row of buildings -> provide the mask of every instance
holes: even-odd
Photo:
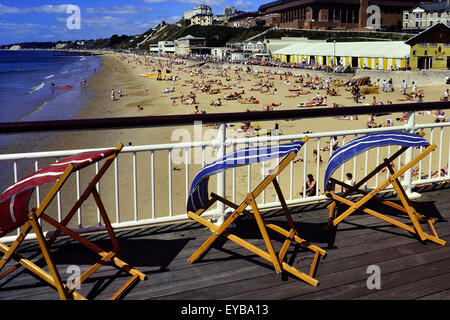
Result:
[[[412,70],[432,69],[441,70],[450,70],[450,27],[442,23],[438,23],[429,27],[425,30],[409,39],[405,42],[401,41],[387,41],[380,43],[380,41],[356,42],[343,42],[307,43],[297,42],[273,51],[272,56],[273,58],[283,62],[312,64],[316,63],[329,66],[336,65],[342,65],[347,67],[383,70],[404,70],[408,68]]]
[[[200,5],[185,12],[184,19],[192,24],[206,25],[223,24],[234,27],[246,27],[262,25],[280,28],[327,30],[357,30],[378,29],[392,31],[420,31],[438,23],[443,23],[450,26],[450,0],[424,2],[408,0],[385,1],[379,0],[277,0],[261,5],[255,12],[243,12],[231,7],[225,9],[223,15],[213,16],[211,7],[207,5]]]
[[[225,7],[223,14],[213,14],[211,6],[203,4],[200,4],[195,7],[191,9],[184,12],[183,18],[187,25],[198,25],[207,26],[216,24],[217,25],[227,25],[229,17],[235,16],[243,12],[233,7]]]
[[[173,41],[161,41],[157,44],[151,45],[150,51],[154,53],[183,56],[191,54],[206,55],[214,59],[231,62],[249,59],[272,61],[294,65],[319,65],[333,67],[337,66],[383,70],[410,70],[431,69],[450,70],[450,27],[442,23],[437,23],[406,41],[390,41],[342,42],[327,42],[323,40],[309,40],[305,38],[292,38],[270,39],[255,41],[248,41],[241,44],[233,44],[226,47],[207,47],[205,38],[189,35]]]

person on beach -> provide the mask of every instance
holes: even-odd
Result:
[[[211,101],[210,106],[222,106],[221,99],[222,98],[218,98],[217,101]]]
[[[199,114],[200,112],[198,105],[195,105],[195,109],[193,113],[195,114]]]
[[[424,92],[422,88],[420,89],[419,90],[416,95],[417,101],[418,103],[422,103],[423,102]]]
[[[111,91],[111,97],[112,101],[115,101],[115,92],[113,88]]]
[[[301,191],[300,194],[300,195],[304,195],[302,194],[305,193],[307,197],[314,196],[316,195],[316,182],[312,174],[308,174],[307,177],[306,183],[306,187],[305,192]]]
[[[407,84],[405,80],[403,80],[402,83],[402,94],[405,95],[406,95]]]
[[[388,92],[387,80],[386,82],[385,78],[382,83],[382,91],[384,92]]]
[[[360,93],[360,89],[358,85],[356,85],[353,90],[354,100],[357,103],[359,103],[360,95],[361,97]]]
[[[318,153],[317,149],[314,149],[313,152],[314,161],[316,164],[319,158],[319,162],[322,163],[324,163],[324,161],[323,161],[321,156],[319,157],[318,157]]]
[[[335,137],[332,137],[331,141],[327,143],[327,144],[323,149],[322,147],[321,151],[329,151],[330,149],[330,145],[332,145],[332,151],[336,151],[339,147],[339,141],[337,137],[338,136],[333,136]]]
[[[393,120],[389,118],[387,120],[386,118],[384,125],[382,126],[386,127],[390,127],[393,126]]]
[[[375,120],[375,115],[373,114],[371,115],[369,115],[367,123],[367,128],[375,128],[377,127],[376,118]]]
[[[375,96],[373,96],[372,101],[372,105],[378,105],[379,104]]]
[[[449,97],[449,89],[446,89],[443,94],[442,98],[439,100],[442,102],[447,102]]]
[[[344,181],[344,183],[350,186],[354,186],[355,184],[355,180],[354,182],[352,173],[346,173],[346,177]],[[346,192],[350,189],[348,188],[343,188],[343,192],[345,191]]]

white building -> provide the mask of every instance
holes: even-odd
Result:
[[[184,18],[185,20],[189,20],[193,17],[197,15],[208,15],[212,17],[212,10],[211,6],[206,5],[202,4],[199,4],[199,5],[193,8],[194,9],[187,10],[184,14]]]
[[[245,42],[243,46],[244,51],[248,51],[256,53],[261,53],[266,51],[266,49],[264,43],[261,41],[251,41],[249,42]]]
[[[293,44],[304,43],[324,43],[327,41],[323,40],[310,40],[306,38],[300,37],[281,37],[281,39],[265,39],[264,42],[266,49],[266,53],[271,54],[277,50],[284,48]]]
[[[191,35],[187,35],[187,36],[180,38],[178,38],[175,42],[176,49],[175,53],[178,54],[182,55],[191,53],[196,50],[194,49],[205,47],[206,43],[206,42],[205,38],[201,37],[195,37]]]
[[[252,55],[251,53],[241,52],[231,52],[231,61],[236,62],[243,61],[251,57]]]
[[[424,30],[438,23],[443,23],[450,27],[450,0],[447,0],[441,3],[423,3],[414,8],[410,10],[405,10],[403,13],[403,30],[407,31],[410,30]]]
[[[364,68],[384,70],[401,69],[405,69],[410,53],[410,46],[401,41],[369,41],[367,42],[346,42],[308,43],[304,42],[295,44],[273,51],[272,56],[274,60],[290,63],[299,63],[318,64],[332,66],[336,64],[358,68]]]
[[[161,53],[174,53],[176,48],[175,43],[174,41],[159,41],[158,44],[158,52]]]
[[[231,52],[231,49],[228,47],[215,47],[211,49],[211,54],[212,56],[220,59],[224,59],[229,56],[230,56]]]

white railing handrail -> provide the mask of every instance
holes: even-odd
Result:
[[[134,217],[131,221],[120,221],[119,194],[118,166],[116,161],[114,170],[116,189],[115,193],[116,221],[112,223],[115,228],[135,227],[158,223],[164,223],[188,220],[186,213],[174,212],[172,203],[173,199],[172,191],[172,160],[171,156],[174,150],[185,150],[187,160],[192,148],[201,148],[204,156],[205,148],[210,147],[216,150],[216,157],[222,155],[227,148],[256,143],[263,143],[301,140],[306,134],[310,139],[308,143],[313,143],[310,149],[306,144],[301,152],[305,163],[303,167],[303,189],[305,185],[306,165],[311,149],[320,149],[320,139],[332,139],[336,136],[344,143],[348,142],[348,137],[356,136],[371,133],[387,131],[404,131],[411,132],[417,130],[430,129],[432,134],[430,139],[433,143],[433,130],[440,129],[440,146],[438,150],[439,162],[439,172],[443,159],[442,144],[450,149],[450,142],[442,141],[443,130],[450,128],[450,123],[433,123],[419,124],[415,123],[414,112],[410,112],[408,119],[404,124],[399,126],[324,132],[307,133],[271,136],[235,137],[227,137],[226,123],[218,123],[218,134],[216,138],[209,141],[198,141],[136,146],[125,146],[121,153],[133,154],[132,164],[133,176],[133,193]],[[155,217],[155,173],[155,152],[169,152],[169,163],[161,166],[168,165],[169,184],[168,201],[168,208],[164,209],[170,214],[162,217]],[[137,173],[137,159],[136,154],[142,152],[150,152],[151,179],[148,180],[151,187],[151,206],[152,218],[140,218],[138,211],[138,196],[139,192],[137,182],[140,178]],[[17,162],[23,160],[34,160],[36,170],[40,159],[51,158],[59,158],[72,155],[77,153],[102,150],[107,148],[93,148],[91,149],[84,149],[8,154],[0,155],[0,161],[14,161],[14,179],[17,180]],[[424,178],[413,179],[409,173],[405,174],[405,178],[401,181],[408,194],[414,186],[425,184],[448,181],[448,177],[439,177],[431,178],[431,158],[423,163],[428,163],[428,176]],[[323,195],[308,197],[304,195],[294,197],[293,189],[294,181],[293,163],[292,162],[289,174],[290,179],[289,183],[290,195],[285,199],[289,206],[314,201],[323,201],[329,199]],[[317,191],[323,188],[320,175],[320,162],[307,167],[315,176],[317,183]],[[225,172],[217,178],[217,194],[224,196],[226,192],[225,183]],[[81,232],[98,231],[102,230],[102,226],[83,226],[80,213],[79,220],[79,227],[77,231]],[[279,206],[278,201],[266,200],[263,192],[261,199],[262,203],[257,205],[262,209]],[[205,214],[213,217],[224,217],[225,207],[215,207]],[[189,184],[193,177],[189,175],[190,162],[186,161],[185,176],[186,198]],[[233,168],[233,179],[232,192],[234,198],[236,193],[236,173]],[[247,177],[248,188],[250,189],[251,177],[250,165],[248,166]],[[12,241],[14,237],[3,237],[3,241]],[[320,155],[327,155],[329,151],[319,151]],[[413,154],[411,149],[411,155],[405,154],[405,161]],[[353,161],[353,173],[355,170],[357,161]],[[367,167],[367,152],[365,164],[359,164]],[[38,203],[40,197],[38,189],[37,196]],[[34,239],[33,234],[26,239]],[[450,150],[447,159],[450,163]],[[379,162],[379,151],[376,158]],[[177,197],[177,201],[184,200]],[[315,138],[318,143],[312,142]],[[342,168],[341,176],[345,170]],[[422,162],[418,165],[422,168]],[[301,180],[295,183],[301,184]],[[264,163],[262,167],[264,172]],[[366,183],[365,187],[369,188]]]
[[[265,142],[296,140],[302,139],[306,135],[310,138],[322,138],[335,136],[352,135],[389,131],[405,130],[406,126],[395,126],[391,127],[384,127],[369,129],[357,129],[341,131],[300,134],[296,134],[264,137],[258,136],[244,138],[228,139],[224,142],[228,145]],[[125,146],[120,153],[128,153],[148,151],[155,151],[181,149],[191,148],[212,147],[216,147],[219,145],[215,139],[210,141],[202,141],[162,144],[157,144],[137,146]],[[89,149],[80,149],[40,152],[20,153],[0,154],[0,161],[23,160],[28,160],[48,158],[54,158],[66,156],[70,156],[77,153],[100,151],[108,148],[91,148]],[[416,125],[414,129],[443,127],[450,126],[450,123],[434,124]]]

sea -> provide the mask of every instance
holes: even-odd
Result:
[[[0,122],[36,121],[41,120],[55,120],[70,119],[77,115],[83,88],[81,84],[83,79],[87,79],[100,69],[101,58],[94,56],[81,56],[66,52],[23,50],[16,51],[0,51]],[[71,89],[59,89],[55,86],[71,86]],[[53,82],[56,89],[51,88]]]
[[[89,90],[89,78],[100,70],[102,58],[97,56],[78,54],[71,52],[24,50],[13,51],[7,50],[0,50],[0,123],[76,119],[81,108],[86,106],[86,101],[93,92]],[[45,140],[58,134],[53,132],[45,135],[46,139],[42,138],[42,134],[27,134],[0,134],[0,154],[42,151],[49,151]],[[0,177],[3,177],[4,165],[0,162]],[[71,86],[71,89],[61,89],[56,86]]]

